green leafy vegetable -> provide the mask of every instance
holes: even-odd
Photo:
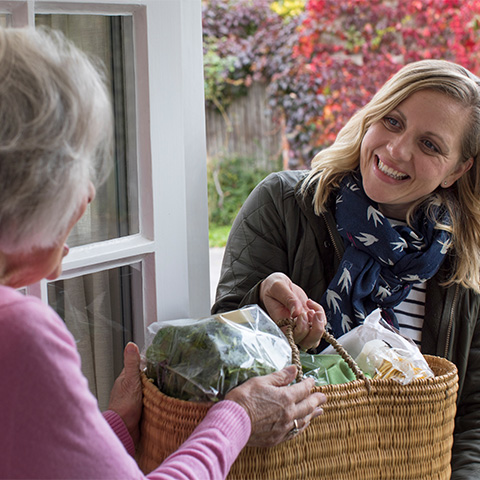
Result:
[[[242,312],[241,322],[230,320],[226,314],[198,320],[170,322],[159,329],[146,352],[147,366],[147,376],[153,379],[161,391],[170,396],[184,400],[203,401],[222,399],[228,391],[252,377],[271,373],[280,369],[289,364],[291,360],[291,349],[283,333],[257,306],[234,312]],[[248,309],[255,309],[252,316]]]

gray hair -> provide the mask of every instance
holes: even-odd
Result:
[[[104,74],[98,66],[59,32],[27,28],[0,28],[0,250],[7,252],[27,251],[33,248],[46,248],[54,245],[64,233],[81,200],[88,191],[89,181],[97,185],[104,180],[109,170],[112,152],[113,122],[111,104]]]

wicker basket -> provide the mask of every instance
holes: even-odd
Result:
[[[435,374],[434,378],[416,380],[405,386],[393,380],[379,379],[374,380],[358,379],[351,383],[314,388],[328,396],[323,415],[314,419],[304,433],[273,448],[246,447],[232,466],[228,478],[242,480],[258,479],[339,480],[351,480],[388,479],[392,480],[449,479],[451,471],[450,465],[458,382],[457,370],[454,364],[443,358],[425,355],[426,360]],[[143,375],[144,401],[142,424],[142,438],[137,457],[140,468],[146,473],[153,470],[185,441],[207,413],[209,406],[167,397]]]

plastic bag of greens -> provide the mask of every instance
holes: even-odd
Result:
[[[195,401],[216,401],[224,398],[225,394],[251,377],[269,374],[291,364],[292,351],[287,339],[281,330],[260,307],[254,305],[237,310],[199,319],[184,319],[153,323],[149,328],[149,337],[153,339],[148,345],[145,355],[147,377],[151,378],[162,392],[174,398]]]

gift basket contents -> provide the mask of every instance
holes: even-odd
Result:
[[[202,319],[190,319],[156,323],[149,328],[144,353],[145,369],[142,375],[144,402],[141,427],[141,437],[136,459],[144,473],[148,474],[184,442],[203,419],[214,402],[221,400],[228,391],[253,376],[267,374],[293,363],[300,369],[296,381],[312,376],[315,380],[315,390],[325,394],[328,400],[323,406],[324,414],[314,419],[302,434],[271,448],[245,447],[233,465],[227,478],[231,480],[318,480],[325,479],[348,480],[449,479],[458,381],[456,366],[444,358],[421,354],[417,346],[385,323],[376,311],[362,324],[336,340],[326,332],[323,338],[331,345],[318,354],[301,353],[293,342],[294,319],[287,319],[285,324],[276,325],[261,308],[255,305]]]
[[[300,360],[304,377],[310,377],[314,379],[316,386],[323,386],[331,384],[341,384],[356,380],[355,374],[348,365],[346,361],[338,354],[309,354],[304,352],[300,352]]]
[[[257,306],[252,306],[237,310],[200,319],[184,319],[152,324],[148,330],[153,339],[146,351],[146,375],[165,395],[184,400],[201,402],[221,400],[232,389],[252,377],[273,373],[291,364],[292,350],[284,334],[263,310]]]
[[[379,310],[375,310],[365,319],[364,323],[340,337],[337,341],[359,367],[366,377],[374,379],[385,378],[394,380],[402,384],[409,384],[413,379],[432,378],[434,374],[416,344],[410,339],[401,335],[398,331],[386,323],[382,318]],[[312,355],[305,353],[300,353],[300,357],[304,375],[315,378],[316,386],[345,383],[356,379],[349,365],[336,353],[335,348],[331,345],[318,354]]]

